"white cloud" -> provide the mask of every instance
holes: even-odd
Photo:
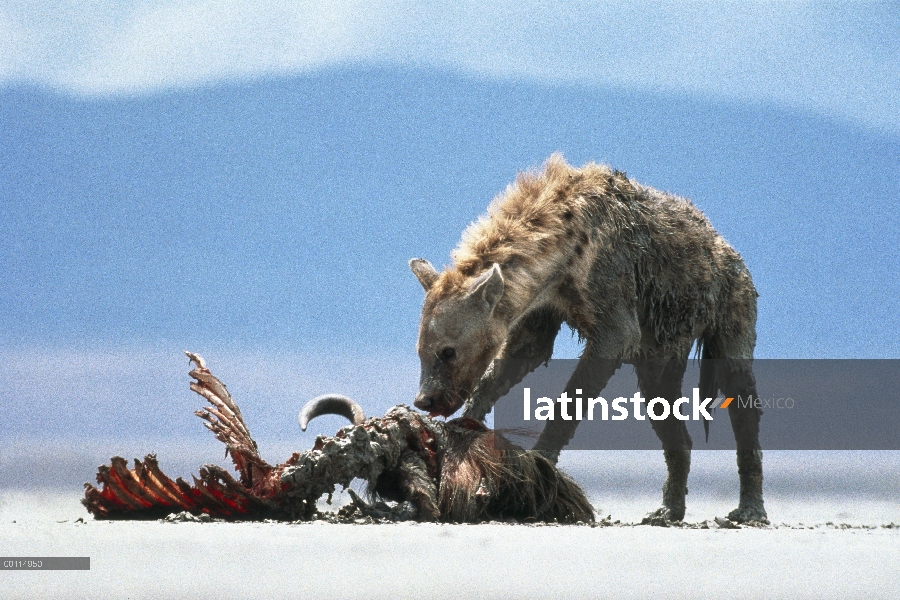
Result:
[[[322,10],[322,4],[312,2],[258,5],[233,2],[200,2],[185,6],[179,3],[154,8],[136,15],[86,63],[73,79],[74,88],[89,93],[139,90],[194,84],[217,80],[268,74],[291,73],[348,60],[365,58],[375,23],[367,23],[353,2],[329,3],[329,10]]]
[[[799,2],[715,3],[680,2],[659,7],[639,3],[571,2],[561,5],[540,0],[425,2],[403,1],[245,2],[200,2],[124,3],[68,2],[0,5],[0,81],[33,81],[84,95],[139,93],[237,78],[296,73],[347,62],[434,65],[481,76],[621,86],[642,90],[666,90],[722,98],[781,103],[857,122],[876,129],[900,133],[900,13],[889,5],[851,4],[834,7]]]
[[[1,75],[7,79],[38,82],[85,95],[144,92],[258,75],[296,72],[348,60],[364,59],[371,51],[369,39],[379,29],[375,19],[368,19],[363,9],[378,12],[378,2],[330,2],[326,4],[314,2],[252,2],[222,1],[130,3],[114,11],[97,7],[96,3],[60,2],[54,7],[26,5],[16,10],[0,7],[0,22],[10,34],[0,39]]]

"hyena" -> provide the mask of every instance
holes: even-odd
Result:
[[[469,226],[452,255],[453,265],[439,273],[424,259],[412,259],[409,265],[426,291],[417,346],[421,364],[421,380],[415,406],[434,415],[450,416],[465,403],[464,415],[482,421],[495,402],[523,377],[551,357],[555,337],[565,321],[585,342],[584,352],[565,390],[572,398],[577,388],[586,395],[599,395],[620,364],[633,362],[643,396],[677,399],[692,346],[701,354],[701,393],[707,395],[757,396],[751,366],[756,337],[757,293],[741,256],[713,228],[707,219],[689,200],[642,186],[619,171],[592,162],[577,170],[555,153],[538,172],[523,173],[489,205],[488,214]],[[728,515],[734,521],[766,521],[762,492],[762,455],[758,438],[760,410],[732,403],[728,410],[736,442],[740,490],[739,507]],[[651,423],[663,447],[668,474],[663,490],[663,506],[648,519],[683,520],[692,442],[685,424],[673,416]],[[551,420],[534,446],[554,461],[573,435],[579,421]]]

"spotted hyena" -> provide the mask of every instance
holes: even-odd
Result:
[[[643,397],[678,398],[691,346],[701,348],[701,391],[704,395],[757,396],[750,366],[754,351],[757,294],[749,272],[738,253],[713,228],[705,216],[690,201],[640,185],[621,172],[591,162],[578,170],[553,154],[539,172],[524,173],[490,204],[487,214],[467,229],[448,269],[438,273],[425,259],[410,260],[410,267],[426,291],[417,348],[421,363],[421,380],[415,406],[436,415],[451,415],[465,403],[465,415],[482,421],[495,402],[528,373],[551,357],[554,340],[564,321],[585,340],[585,351],[566,389],[571,398],[579,388],[584,394],[599,395],[620,363],[633,362]],[[728,410],[737,445],[740,503],[728,517],[739,521],[766,520],[762,494],[762,455],[758,439],[760,410],[733,403]],[[650,517],[678,520],[683,519],[692,443],[685,424],[673,417],[651,423],[663,446],[668,474],[663,490],[663,506]],[[552,420],[534,446],[554,461],[574,433],[579,421]],[[494,362],[502,357],[521,360]]]

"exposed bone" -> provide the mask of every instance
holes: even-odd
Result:
[[[378,518],[477,522],[495,517],[569,522],[593,520],[593,510],[579,487],[539,454],[519,449],[473,420],[463,419],[447,422],[435,421],[403,405],[392,408],[384,417],[364,420],[361,408],[342,399],[329,409],[333,394],[306,412],[309,417],[336,411],[355,421],[330,437],[318,436],[312,450],[294,453],[287,461],[274,467],[262,459],[239,410],[224,385],[212,375],[199,355],[186,353],[197,367],[189,373],[195,380],[190,387],[214,406],[195,412],[224,445],[239,475],[239,481],[218,465],[203,466],[191,485],[179,478],[173,482],[160,469],[152,453],[129,469],[124,459],[114,456],[110,465],[97,468],[98,489],[86,483],[83,504],[97,518],[155,518],[184,511],[229,519],[310,519],[317,513],[316,500],[357,478],[367,481],[373,502],[369,505],[352,493],[353,502],[363,514]],[[397,502],[393,508],[383,501]]]

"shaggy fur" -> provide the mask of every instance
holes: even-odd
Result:
[[[420,521],[474,522],[513,519],[569,523],[594,521],[593,510],[580,487],[538,452],[524,450],[477,422],[466,418],[444,422],[428,420],[402,406],[390,410],[383,418],[367,421],[366,426],[385,432],[387,424],[394,423],[402,430],[410,429],[404,437],[407,445],[396,464],[387,465],[377,476],[368,478],[370,499],[376,502],[383,499],[399,503],[395,509],[379,508],[356,502],[368,515],[392,517],[399,511]],[[403,502],[413,504],[410,512],[403,506]]]
[[[524,450],[510,443],[499,435],[465,419],[449,422],[446,430],[446,449],[441,458],[438,498],[439,515],[442,520],[457,522],[476,522],[481,520],[500,519],[555,521],[566,523],[593,521],[593,511],[580,487],[539,453]]]
[[[558,154],[548,160],[542,173],[524,173],[488,208],[488,215],[466,229],[460,246],[453,252],[453,267],[441,273],[427,301],[432,306],[453,295],[464,293],[470,280],[498,263],[502,268],[505,292],[495,311],[497,319],[515,321],[531,309],[537,296],[547,294],[544,304],[557,310],[582,337],[605,347],[599,354],[605,358],[676,356],[687,353],[692,342],[720,328],[728,329],[731,337],[745,337],[754,345],[755,289],[739,254],[715,231],[702,213],[686,199],[661,193],[630,181],[625,174],[594,163],[577,170],[567,165]],[[638,327],[624,340],[601,342],[610,318],[623,304],[634,310]]]
[[[423,370],[416,406],[436,414],[452,414],[467,399],[466,416],[482,420],[497,399],[534,368],[551,357],[554,339],[564,321],[587,342],[582,361],[565,391],[583,389],[585,394],[598,395],[616,369],[615,361],[634,362],[643,396],[677,399],[690,350],[695,343],[701,355],[701,392],[714,396],[720,389],[728,396],[756,394],[750,363],[755,345],[756,291],[740,255],[716,232],[703,214],[688,200],[645,187],[606,166],[592,163],[576,170],[557,155],[553,155],[540,172],[522,173],[490,206],[487,215],[466,229],[451,266],[439,274],[424,259],[411,260],[411,267],[426,290],[418,347]],[[730,415],[737,442],[741,492],[740,507],[730,515],[737,520],[764,520],[761,457],[758,440],[759,410],[731,405]],[[683,518],[691,442],[684,423],[673,419],[651,422],[664,448],[669,473],[660,514],[673,519]],[[550,421],[536,447],[553,460],[574,433],[577,421]],[[593,359],[614,359],[611,367],[589,362]],[[498,358],[514,358],[516,365],[491,362]]]

